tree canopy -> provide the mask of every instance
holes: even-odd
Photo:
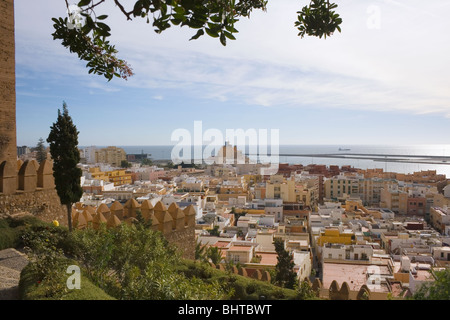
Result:
[[[185,26],[197,30],[190,40],[194,40],[204,35],[219,39],[220,43],[225,46],[228,40],[236,40],[235,34],[239,32],[236,28],[236,24],[242,16],[248,18],[253,10],[266,11],[268,0],[135,0],[134,5],[127,8],[123,5],[121,0],[113,0],[116,6],[128,20],[140,18],[145,19],[148,24],[152,23],[155,32],[160,33],[172,26]],[[126,79],[134,74],[131,67],[125,60],[117,58],[117,50],[108,39],[111,35],[111,28],[107,23],[108,15],[101,13],[102,5],[106,0],[80,0],[77,5],[69,6],[69,1],[65,0],[68,13],[67,17],[53,18],[54,28],[53,39],[58,39],[62,41],[62,45],[78,55],[80,59],[86,61],[90,73],[102,75],[109,81],[115,76]],[[328,0],[310,0],[309,5],[303,7],[298,13],[298,20],[292,24],[300,31],[298,36],[316,36],[320,38],[332,35],[336,30],[341,31],[340,25],[343,21],[334,10],[338,6]]]
[[[78,202],[83,193],[80,180],[82,175],[82,170],[77,166],[80,161],[80,154],[78,148],[78,132],[76,127],[73,123],[68,111],[65,101],[63,104],[63,113],[58,109],[58,117],[56,122],[52,126],[47,141],[50,145],[50,151],[53,161],[53,175],[55,179],[55,186],[61,203],[67,207],[68,215],[68,220],[69,230],[72,231],[72,223],[71,212],[72,204]]]
[[[39,138],[38,143],[36,147],[36,160],[40,163],[45,160],[46,160],[47,156],[47,153],[45,149],[43,137]]]
[[[295,263],[294,263],[292,254],[287,251],[284,246],[284,241],[280,238],[275,238],[274,241],[275,250],[277,254],[277,264],[275,268],[276,272],[275,283],[280,286],[287,288],[292,289],[296,286],[297,282],[297,276],[294,270]]]
[[[434,271],[431,273],[435,280],[433,281],[426,282],[420,286],[416,293],[413,295],[413,299],[418,300],[450,300],[450,269],[446,268],[446,269],[438,271]]]

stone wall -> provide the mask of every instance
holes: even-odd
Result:
[[[61,205],[60,200],[55,188],[51,161],[45,160],[39,165],[36,160],[26,161],[23,163],[19,160],[13,162],[6,160],[0,163],[0,218],[23,213],[28,213],[33,215],[44,221],[50,222],[56,220],[67,224],[67,216],[65,206]]]
[[[15,88],[15,50],[14,27],[14,4],[13,0],[0,0],[0,163],[5,160],[13,161],[17,160],[16,132],[16,109],[15,105],[16,101]]]
[[[61,222],[67,222],[67,212],[64,206],[61,205],[59,198],[55,189],[43,189],[39,190],[36,190],[32,192],[19,192],[9,195],[0,194],[0,219],[12,215],[24,213],[31,214],[44,221],[50,222],[54,220],[57,220]]]
[[[174,232],[164,234],[164,236],[168,241],[170,243],[175,244],[179,248],[182,253],[183,251],[183,257],[187,259],[195,259],[195,248],[196,244],[195,241],[195,227],[187,227],[183,230],[179,231],[172,231]]]

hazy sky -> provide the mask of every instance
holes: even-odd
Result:
[[[106,21],[112,29],[112,40],[119,52],[119,56],[130,63],[136,75],[127,81],[117,78],[108,83],[102,76],[89,75],[84,63],[52,39],[52,17],[66,16],[65,0],[15,0],[16,44],[17,144],[35,146],[41,136],[46,139],[64,100],[68,105],[69,111],[80,132],[79,145],[170,145],[173,130],[183,128],[193,132],[194,121],[202,121],[203,129],[279,129],[280,144],[448,144],[450,135],[450,20],[447,13],[450,8],[449,0],[372,0],[335,0],[339,6],[337,10],[343,19],[342,32],[325,39],[298,37],[294,24],[298,12],[309,0],[269,0],[268,12],[254,12],[251,17],[238,22],[236,40],[223,47],[218,40],[206,36],[194,41],[188,41],[196,30],[173,27],[159,35],[144,21],[127,21],[117,8],[108,5],[99,7],[111,15]]]

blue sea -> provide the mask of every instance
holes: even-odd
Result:
[[[448,145],[404,145],[400,146],[388,145],[279,145],[279,155],[286,154],[317,155],[348,153],[362,155],[394,155],[401,156],[407,155],[445,157],[450,157],[450,144]],[[409,163],[382,161],[382,158],[377,161],[369,159],[322,158],[319,156],[279,156],[279,163],[299,164],[306,165],[312,164],[331,165],[336,165],[340,166],[349,165],[356,168],[366,169],[381,168],[386,172],[411,173],[418,171],[432,170],[436,170],[438,174],[444,174],[450,178],[450,162],[439,164]],[[155,160],[170,160],[172,150],[174,145],[161,145],[157,146],[117,146],[124,149],[127,154],[138,154],[142,153],[151,154],[151,158]],[[104,146],[97,146],[98,149]]]

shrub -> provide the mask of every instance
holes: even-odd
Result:
[[[4,219],[0,219],[0,250],[11,248],[16,248],[22,245],[21,237],[23,232],[28,228],[33,225],[43,224],[43,222],[36,218],[32,216],[26,216],[21,218],[13,218],[9,217]]]
[[[183,274],[178,272],[175,267],[181,263],[181,258],[175,247],[169,245],[166,239],[159,233],[146,228],[141,225],[133,226],[123,224],[117,228],[107,229],[103,226],[98,230],[89,229],[85,230],[76,230],[70,234],[66,242],[66,247],[71,249],[70,254],[79,261],[89,278],[97,285],[111,295],[119,299],[128,299],[132,300],[145,299],[159,300],[184,299],[221,299],[224,294],[220,288],[211,282],[206,283],[196,277],[188,278]]]

